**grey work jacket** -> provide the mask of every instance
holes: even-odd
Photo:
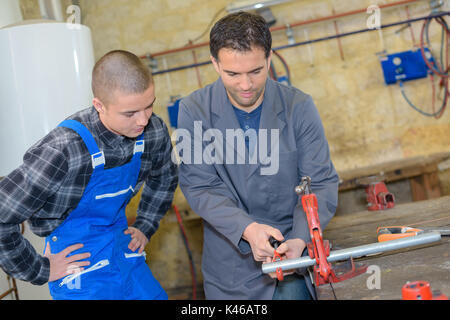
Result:
[[[309,175],[312,180],[312,190],[317,196],[321,224],[323,230],[334,214],[337,204],[338,176],[330,158],[329,148],[318,112],[311,97],[297,89],[283,85],[269,79],[266,82],[259,129],[266,129],[266,133],[259,131],[256,152],[265,151],[255,159],[245,147],[244,154],[238,143],[240,126],[220,78],[215,82],[181,100],[178,120],[179,134],[177,149],[182,156],[179,171],[180,187],[192,209],[204,219],[204,238],[202,264],[206,299],[272,299],[276,282],[261,271],[261,262],[254,261],[249,244],[241,238],[245,228],[252,222],[267,224],[279,229],[286,239],[299,238],[308,242],[310,238],[306,217],[294,189],[299,183],[302,176]],[[233,132],[235,139],[227,139]],[[275,136],[278,129],[278,143]]]

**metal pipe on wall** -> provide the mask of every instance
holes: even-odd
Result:
[[[54,20],[62,22],[64,21],[63,11],[62,10],[61,1],[59,0],[39,0],[39,4],[41,15],[43,19]]]
[[[313,19],[302,21],[295,22],[289,25],[290,28],[295,27],[302,26],[325,21],[332,20],[349,16],[362,13],[366,13],[366,8],[355,10]],[[201,47],[209,45],[209,41],[193,45],[190,45],[178,48],[157,52],[152,54],[140,56],[143,59],[149,56],[153,58],[169,54],[190,50]],[[396,6],[405,5],[424,0],[404,0],[386,4],[380,4],[378,8],[383,9],[388,8]],[[289,28],[285,25],[281,26],[275,27],[270,28],[271,32],[282,30]]]
[[[3,0],[1,1],[0,2],[0,28],[23,20],[23,19],[20,7],[19,0]]]
[[[366,32],[378,30],[376,29],[371,29],[367,28],[363,29],[335,35],[319,38],[291,44],[281,46],[273,48],[274,51],[281,50],[293,47],[324,41],[353,35]],[[434,17],[441,17],[445,16],[450,15],[450,12],[443,12],[441,13],[432,15],[418,18],[410,19],[403,21],[393,23],[380,26],[380,30],[382,29],[400,25],[407,24],[424,20]],[[154,72],[151,74],[156,75],[161,74],[169,72],[173,72],[201,66],[206,65],[211,63],[211,61],[206,61],[195,64],[191,64]]]

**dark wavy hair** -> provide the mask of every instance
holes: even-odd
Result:
[[[212,28],[210,34],[210,54],[218,61],[218,53],[220,49],[227,48],[243,52],[252,50],[250,49],[255,46],[262,48],[264,50],[266,58],[269,57],[272,44],[272,37],[268,26],[264,18],[256,14],[241,11],[236,13],[230,14],[220,19]]]

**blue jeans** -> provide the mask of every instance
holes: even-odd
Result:
[[[298,274],[294,274],[285,277],[283,281],[277,281],[277,283],[274,294],[272,300],[311,300],[312,298],[306,285],[304,276],[296,275]]]

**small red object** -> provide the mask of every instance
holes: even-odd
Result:
[[[389,192],[384,182],[378,182],[376,183],[372,183],[367,186],[365,190],[367,195],[368,211],[383,210],[395,207],[395,198],[393,194]]]
[[[448,300],[448,297],[443,294],[439,292],[433,293],[431,289],[430,284],[426,281],[416,281],[412,282],[407,282],[402,288],[402,299],[405,300]]]
[[[277,268],[276,271],[277,278],[279,281],[283,281],[284,279],[284,277],[283,272],[281,268]],[[282,259],[281,255],[275,250],[274,251],[274,255],[272,261],[272,262],[281,261]]]

